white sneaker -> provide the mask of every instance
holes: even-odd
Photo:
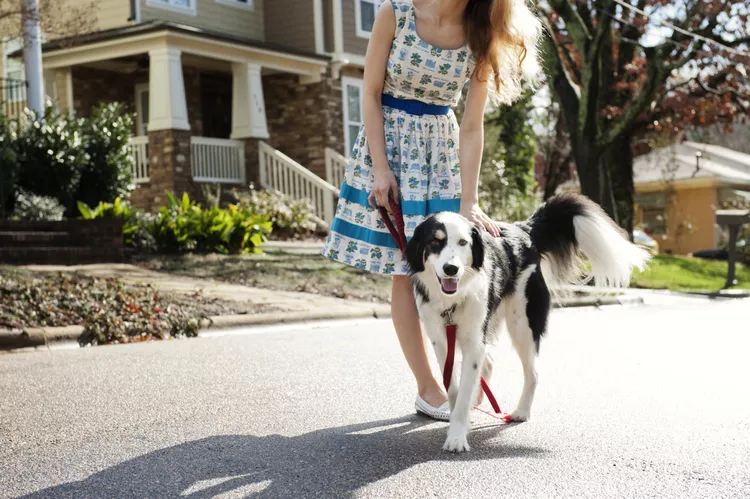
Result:
[[[438,408],[433,407],[425,401],[418,395],[416,396],[415,407],[416,411],[430,418],[442,421],[450,421],[450,406],[448,400]]]

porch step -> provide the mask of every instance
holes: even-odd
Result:
[[[125,252],[123,248],[109,247],[98,247],[52,246],[46,247],[41,246],[37,247],[0,247],[0,264],[19,265],[35,264],[44,265],[59,265],[105,263],[121,263],[125,261]]]
[[[16,247],[21,246],[25,247],[32,246],[64,246],[69,245],[70,235],[67,231],[51,231],[47,232],[39,231],[0,231],[0,247]]]

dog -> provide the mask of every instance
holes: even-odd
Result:
[[[524,378],[523,389],[516,408],[510,415],[513,422],[529,420],[537,383],[536,363],[541,339],[545,335],[551,304],[551,286],[579,282],[584,255],[590,263],[589,276],[594,278],[597,285],[622,287],[628,285],[634,268],[644,269],[650,254],[630,242],[626,235],[599,206],[582,195],[562,194],[550,198],[526,221],[500,224],[501,236],[495,238],[457,213],[439,213],[428,218],[417,227],[406,248],[406,257],[420,318],[433,345],[442,372],[446,362],[447,345],[445,316],[449,313],[457,327],[457,343],[463,358],[460,381],[453,374],[448,391],[451,413],[447,437],[443,449],[454,452],[468,451],[469,410],[476,399],[480,375],[489,383],[494,367],[486,346],[495,342],[505,322],[512,343],[521,361]]]

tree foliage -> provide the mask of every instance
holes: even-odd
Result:
[[[92,0],[84,2],[73,3],[60,0],[40,0],[38,14],[42,32],[47,40],[64,37],[72,37],[93,31],[97,21],[98,2]],[[21,37],[23,22],[32,15],[22,9],[21,0],[0,0],[0,39],[7,38],[13,39]]]
[[[628,228],[632,226],[632,141],[638,135],[718,119],[730,120],[739,113],[746,113],[749,91],[747,83],[748,5],[743,1],[715,0],[682,0],[675,2],[659,0],[544,0],[538,7],[547,24],[548,35],[545,39],[545,65],[550,86],[561,107],[583,193],[595,200],[622,225]],[[672,24],[679,29],[665,28],[664,21]]]

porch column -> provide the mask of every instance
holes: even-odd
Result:
[[[188,118],[180,50],[168,46],[149,50],[150,65],[149,72],[149,120],[148,127],[149,131],[166,130],[190,130]]]
[[[72,67],[65,67],[55,70],[55,83],[57,91],[57,99],[60,111],[71,113],[74,111],[73,84],[72,73]]]
[[[191,134],[188,115],[180,50],[166,45],[149,50],[149,111],[148,134],[149,182],[140,186],[137,191],[139,203],[144,207],[155,209],[164,204],[166,192],[171,192],[178,196],[185,192],[193,196],[198,192],[192,180],[191,163]]]
[[[232,128],[231,139],[245,139],[249,138],[264,139],[269,139],[261,76],[261,66],[257,64],[241,63],[232,63],[233,81],[232,120]]]
[[[232,126],[231,139],[243,139],[245,143],[245,160],[246,178],[248,182],[259,187],[260,173],[260,168],[258,150],[258,141],[270,138],[267,123],[261,75],[261,66],[257,64],[241,63],[232,63],[233,81],[232,112]]]

